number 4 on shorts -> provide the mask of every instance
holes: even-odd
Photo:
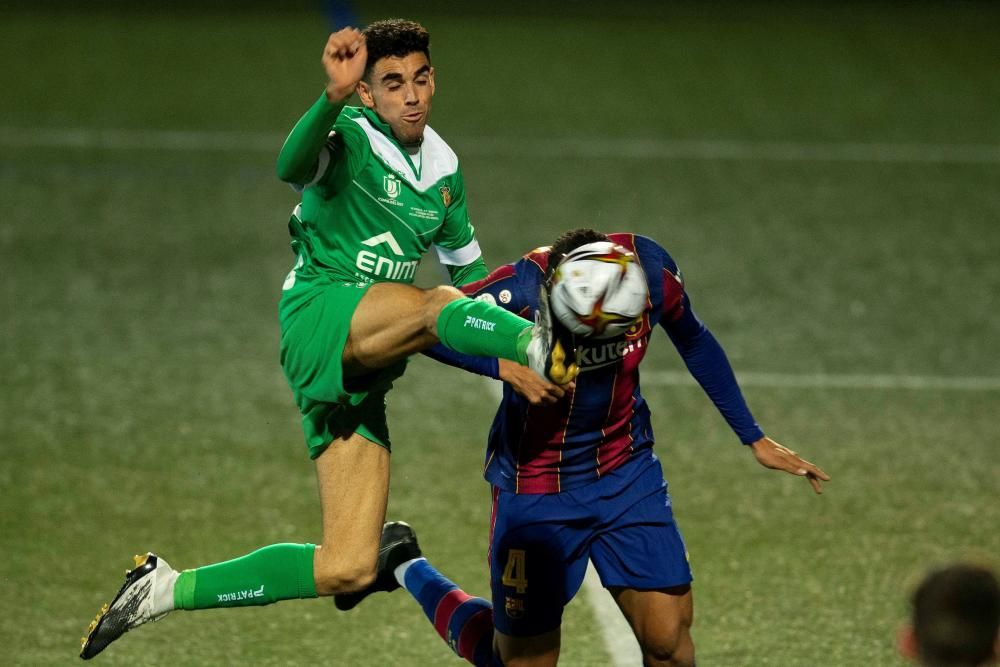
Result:
[[[517,593],[521,594],[525,593],[528,583],[525,574],[525,551],[517,549],[510,549],[508,553],[508,559],[503,571],[502,581],[503,585],[515,588]]]

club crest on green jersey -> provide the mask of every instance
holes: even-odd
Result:
[[[400,181],[393,173],[385,173],[383,180],[383,185],[387,196],[394,199],[398,197],[400,193]]]

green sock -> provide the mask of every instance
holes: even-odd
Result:
[[[316,547],[311,544],[292,544],[286,543],[267,546],[237,559],[180,572],[174,588],[174,608],[188,610],[226,607],[267,605],[280,600],[317,597],[313,573],[313,558]]]
[[[524,364],[528,361],[526,352],[529,341],[532,325],[529,321],[490,303],[461,297],[449,303],[442,309],[437,321],[437,335],[444,345],[458,352],[471,355],[503,358]]]

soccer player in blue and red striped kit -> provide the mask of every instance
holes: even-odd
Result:
[[[439,634],[457,654],[476,665],[537,666],[557,664],[562,610],[581,586],[589,559],[635,632],[646,665],[694,666],[694,646],[689,630],[693,619],[692,576],[682,538],[673,518],[666,481],[655,453],[649,408],[640,391],[638,367],[647,350],[655,325],[663,328],[691,372],[733,430],[763,466],[806,477],[817,494],[829,477],[820,469],[764,435],[748,409],[722,347],[693,311],[679,268],[664,248],[648,237],[625,233],[606,235],[585,228],[563,234],[552,247],[540,248],[463,289],[469,295],[496,303],[525,318],[533,318],[552,268],[574,248],[607,240],[634,254],[647,278],[649,296],[644,314],[624,335],[613,339],[576,338],[580,373],[574,385],[564,389],[550,384],[521,366],[501,360],[464,356],[439,348],[431,356],[473,372],[504,380],[504,394],[490,433],[484,475],[493,488],[490,558],[492,603],[466,594],[423,559],[411,528],[404,523],[389,523],[384,528],[377,581],[361,593],[336,596],[337,607],[348,610],[372,592],[404,587],[415,597]]]

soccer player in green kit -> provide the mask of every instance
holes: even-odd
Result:
[[[557,384],[570,383],[578,369],[553,335],[547,312],[534,325],[496,306],[468,298],[450,285],[423,290],[410,285],[421,257],[433,244],[456,286],[488,275],[466,210],[463,180],[454,151],[426,124],[435,85],[427,30],[409,20],[378,21],[361,32],[349,27],[330,35],[321,59],[329,81],[323,94],[294,127],[278,156],[278,176],[303,193],[289,223],[296,263],[285,281],[278,314],[281,324],[281,363],[303,417],[305,440],[316,466],[322,509],[322,544],[275,544],[229,561],[178,572],[152,553],[139,557],[115,598],[101,610],[83,641],[81,657],[91,659],[123,633],[175,610],[264,605],[286,599],[307,598],[362,590],[374,580],[389,485],[389,440],[385,414],[385,394],[404,369],[407,357],[439,342],[466,354],[499,357],[528,365]],[[363,108],[344,106],[356,90]]]

